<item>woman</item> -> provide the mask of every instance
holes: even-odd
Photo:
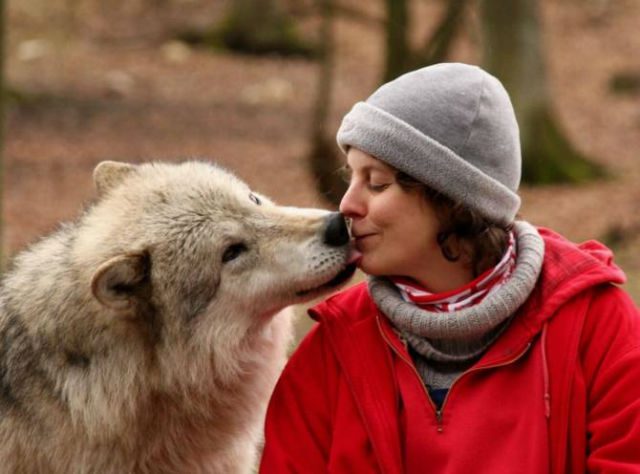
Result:
[[[611,262],[611,253],[597,242],[576,246],[553,232],[514,220],[521,201],[517,195],[521,163],[518,129],[510,99],[498,80],[475,66],[443,64],[413,71],[381,87],[365,102],[358,103],[346,116],[338,132],[338,142],[346,154],[350,183],[339,209],[350,221],[361,268],[370,280],[336,295],[309,311],[318,322],[292,356],[274,392],[267,415],[265,447],[261,467],[262,473],[423,473],[640,473],[640,317],[631,299],[615,285],[625,282],[624,273]]]

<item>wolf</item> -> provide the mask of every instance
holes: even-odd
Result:
[[[109,161],[100,163],[93,172],[98,197],[74,222],[68,223],[16,256],[0,287],[0,471],[7,473],[248,473],[255,464],[266,404],[285,360],[291,332],[291,314],[278,314],[283,308],[321,295],[346,283],[355,269],[346,223],[339,213],[279,206],[254,191],[229,171],[205,162],[127,164]]]

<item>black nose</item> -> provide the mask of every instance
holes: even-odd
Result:
[[[349,241],[350,238],[346,222],[343,215],[337,211],[329,215],[326,220],[326,226],[324,232],[324,243],[330,246],[336,247],[346,245]]]

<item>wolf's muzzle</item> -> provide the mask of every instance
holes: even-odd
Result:
[[[347,244],[350,238],[346,222],[342,214],[338,212],[333,212],[326,219],[326,225],[324,231],[323,242],[327,245],[334,247],[339,247]]]

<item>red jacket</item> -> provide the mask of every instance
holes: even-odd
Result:
[[[611,253],[596,241],[577,246],[550,231],[540,230],[545,242],[545,259],[537,287],[507,329],[474,366],[452,385],[441,413],[436,412],[402,342],[373,303],[364,284],[354,286],[313,308],[309,313],[319,322],[301,343],[282,374],[270,402],[266,423],[266,439],[260,473],[465,473],[640,473],[640,315],[627,294],[610,283],[623,283],[624,275],[611,261]]]

